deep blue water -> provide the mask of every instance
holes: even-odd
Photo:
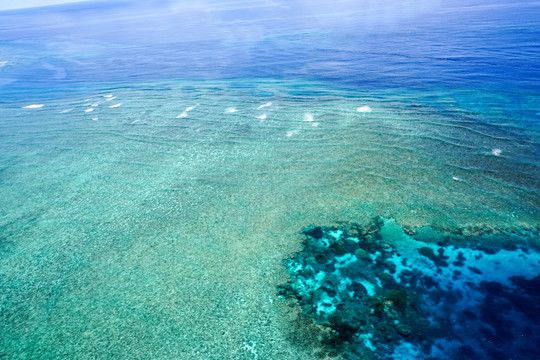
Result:
[[[538,90],[540,79],[540,3],[536,1],[393,1],[382,4],[375,1],[244,1],[232,2],[213,0],[190,4],[176,1],[89,3],[0,13],[0,60],[9,62],[0,71],[0,90],[4,99],[33,88],[45,93],[121,81],[178,79],[269,78],[322,80],[336,85],[364,89],[399,88],[481,88]]]

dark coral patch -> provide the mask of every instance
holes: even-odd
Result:
[[[326,343],[334,352],[339,351],[343,357],[353,359],[387,359],[394,358],[427,359],[451,359],[472,358],[484,360],[495,358],[540,358],[540,349],[533,342],[525,340],[540,332],[540,254],[507,245],[498,249],[493,244],[471,248],[461,245],[470,241],[462,230],[454,239],[453,234],[440,234],[438,239],[434,230],[401,229],[395,222],[378,217],[365,226],[355,225],[331,227],[310,226],[304,230],[304,249],[288,260],[287,267],[291,281],[278,287],[280,294],[296,301],[313,320],[321,326],[330,330],[333,335]],[[424,242],[418,239],[426,239],[426,232],[432,241]],[[493,232],[476,231],[475,234],[489,234]],[[505,263],[520,264],[514,268]],[[480,235],[474,235],[477,242]]]

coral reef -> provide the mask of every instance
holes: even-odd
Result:
[[[364,227],[357,224],[334,227],[310,226],[304,229],[304,248],[287,261],[287,269],[291,277],[290,282],[278,286],[279,294],[295,301],[317,323],[332,330],[333,340],[327,345],[340,349],[343,358],[358,359],[459,359],[464,358],[489,359],[508,358],[510,353],[516,359],[540,358],[540,350],[537,345],[540,341],[540,254],[522,245],[537,238],[538,233],[528,232],[508,251],[508,240],[499,248],[481,235],[446,234],[430,229],[403,229],[394,220],[378,217]],[[480,244],[484,240],[485,246],[464,247],[465,242]]]

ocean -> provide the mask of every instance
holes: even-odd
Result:
[[[73,4],[0,12],[0,359],[537,359],[540,354],[540,196],[540,1],[351,1],[211,0],[192,3],[170,0],[120,1]]]

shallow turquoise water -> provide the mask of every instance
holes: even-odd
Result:
[[[368,92],[345,90],[317,82],[240,80],[138,83],[90,90],[85,94],[41,100],[42,108],[22,108],[30,102],[12,102],[0,109],[1,219],[2,355],[11,358],[255,358],[310,358],[318,346],[298,312],[276,297],[276,285],[287,279],[282,260],[300,247],[300,230],[309,224],[331,225],[341,221],[366,222],[377,214],[395,218],[399,224],[414,227],[429,225],[441,229],[534,229],[538,224],[538,133],[525,119],[515,119],[514,107],[538,112],[535,94],[463,91]]]

